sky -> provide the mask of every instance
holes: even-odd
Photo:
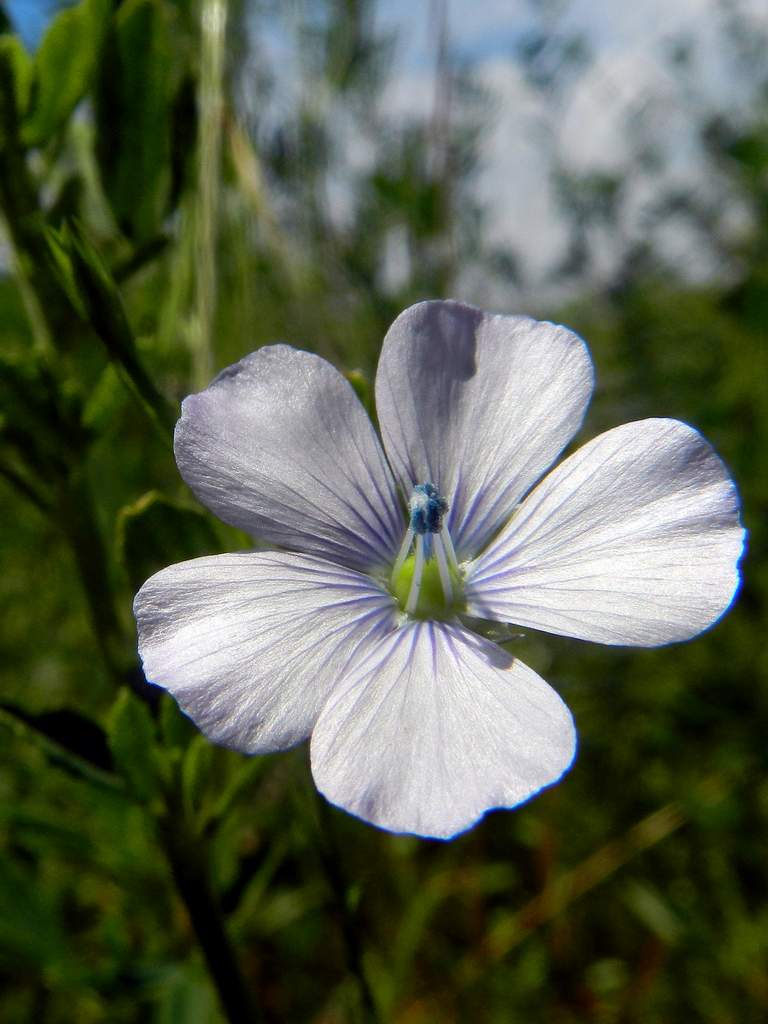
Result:
[[[666,154],[665,181],[692,191],[706,188],[697,151],[697,125],[684,84],[671,67],[670,54],[683,40],[692,43],[690,73],[699,102],[736,113],[746,92],[736,64],[723,50],[722,31],[728,0],[574,0],[547,5],[560,13],[548,22],[558,33],[582,36],[591,58],[560,93],[547,101],[527,82],[514,56],[521,41],[538,23],[532,0],[446,0],[451,53],[470,64],[491,97],[494,112],[483,142],[482,169],[477,182],[477,194],[491,212],[488,222],[492,241],[516,248],[531,290],[540,291],[565,241],[565,229],[547,168],[546,153],[554,154],[560,164],[576,174],[609,173],[634,164],[636,142],[641,133],[659,143]],[[434,3],[415,4],[406,0],[390,0],[380,6],[379,25],[399,32],[398,71],[394,76],[389,103],[405,112],[431,103],[434,60]],[[681,264],[691,278],[705,279],[718,272],[705,248],[681,230],[660,232],[659,245],[668,257]],[[629,235],[643,231],[644,213],[659,182],[636,171],[627,205]],[[735,5],[759,32],[768,32],[767,0],[735,0]],[[607,272],[617,253],[608,245],[598,252],[597,273]]]
[[[768,32],[768,0],[421,0],[380,0],[375,9],[375,27],[396,37],[393,69],[386,92],[378,101],[385,112],[396,117],[428,116],[433,104],[437,11],[445,5],[450,53],[457,63],[470,67],[489,98],[490,115],[481,139],[480,170],[475,182],[475,195],[486,210],[487,238],[496,247],[515,251],[524,277],[523,291],[538,295],[551,287],[553,268],[562,255],[567,232],[549,171],[554,161],[575,175],[609,174],[631,168],[623,236],[598,242],[595,277],[609,276],[622,247],[645,235],[649,205],[661,193],[660,183],[696,193],[712,188],[712,176],[703,174],[697,131],[700,124],[683,80],[673,67],[670,55],[684,43],[690,44],[689,81],[694,83],[695,100],[708,110],[725,109],[731,117],[747,93],[732,54],[724,53],[722,28],[729,5],[738,8],[762,33]],[[557,94],[545,97],[525,79],[518,57],[520,45],[536,27],[546,27],[560,37],[581,37],[590,57]],[[718,273],[715,256],[688,227],[668,223],[655,226],[657,247],[693,280],[705,280]],[[298,57],[287,34],[260,21],[260,42],[277,60],[283,76],[273,116],[279,121],[282,109],[292,109],[297,97]],[[341,122],[335,140],[351,168],[363,169],[366,157],[365,142]],[[652,139],[666,156],[664,174],[657,178],[640,170],[638,146],[641,139]],[[344,174],[339,173],[330,198],[343,217],[345,195]],[[493,293],[474,297],[492,304],[504,299]]]
[[[685,91],[670,69],[668,56],[673,46],[684,38],[694,43],[692,73],[699,94],[715,105],[739,107],[739,69],[722,54],[721,27],[729,3],[739,8],[762,32],[768,31],[768,0],[515,0],[445,0],[450,51],[455,60],[471,65],[490,98],[492,114],[482,141],[482,169],[476,180],[477,196],[488,210],[491,242],[517,250],[532,288],[539,288],[564,241],[564,227],[546,167],[545,150],[571,171],[582,173],[615,171],[633,160],[632,143],[641,127],[667,147],[669,178],[699,189],[694,128]],[[381,0],[376,7],[376,26],[396,34],[395,65],[383,103],[393,114],[428,113],[434,97],[435,15],[441,0]],[[558,34],[582,36],[589,48],[590,60],[561,93],[547,102],[526,81],[515,58],[520,42],[534,27],[548,23]],[[51,0],[4,0],[28,44],[33,46],[44,26]],[[262,41],[290,77],[289,39],[278,31],[266,31],[261,20]],[[713,272],[691,240],[678,238],[672,242],[683,247],[680,257],[694,274],[705,277]],[[632,200],[638,225],[652,185],[638,174]],[[361,158],[350,139],[349,157],[352,162]],[[607,263],[614,257],[609,248],[602,256]]]
[[[17,30],[25,43],[30,49],[36,46],[52,14],[56,8],[56,0],[4,0],[4,4]]]

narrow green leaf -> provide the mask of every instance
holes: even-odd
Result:
[[[126,571],[132,587],[135,591],[152,575],[169,564],[220,551],[221,546],[211,524],[203,514],[174,503],[157,492],[149,492],[134,503],[120,510],[117,523],[117,544],[118,556]]]
[[[147,706],[125,687],[120,692],[110,712],[107,725],[108,739],[114,762],[117,768],[123,775],[132,791],[143,800],[148,800],[158,791],[160,779],[159,763],[157,754],[155,725]]]
[[[17,970],[50,969],[51,965],[60,961],[67,948],[66,938],[48,892],[42,889],[39,878],[2,852],[0,856],[0,949],[5,967]]]
[[[210,1024],[221,1019],[217,1007],[215,993],[199,964],[195,961],[164,970],[157,988],[158,996],[157,1008],[153,1020],[156,1024]]]
[[[44,231],[49,250],[51,267],[59,284],[78,315],[84,320],[88,321],[88,310],[85,296],[81,293],[71,255],[71,234],[66,224],[60,229],[48,228]]]
[[[35,713],[29,712],[13,704],[3,702],[0,707],[3,711],[15,717],[76,756],[86,761],[103,771],[110,772],[112,766],[104,732],[98,724],[84,715],[70,708],[62,708]]]
[[[266,770],[270,762],[268,756],[255,756],[253,757],[244,757],[231,775],[228,782],[220,788],[215,796],[203,810],[201,816],[202,824],[205,829],[217,824],[227,816],[240,798],[261,776]]]
[[[656,888],[647,882],[635,881],[627,885],[624,895],[625,903],[641,922],[654,934],[668,945],[673,945],[679,940],[682,930],[681,923],[668,904]]]
[[[193,740],[185,754],[182,766],[182,788],[184,800],[184,804],[191,816],[195,815],[203,803],[206,790],[209,784],[214,755],[214,748],[203,735],[198,734]]]
[[[111,9],[110,0],[82,0],[79,4],[61,12],[54,18],[43,39],[34,62],[34,87],[28,115],[22,126],[22,141],[29,146],[41,146],[60,128],[89,89],[100,52],[104,33]]]
[[[172,110],[176,88],[174,69],[178,67],[170,6],[158,0],[128,0],[119,8],[106,42],[107,51],[95,97],[97,124],[97,154],[105,191],[121,230],[136,243],[142,243],[156,236],[167,208],[171,187],[171,164]]]
[[[95,435],[103,434],[116,412],[125,400],[125,389],[114,364],[110,363],[104,369],[94,389],[87,398],[82,411],[81,422]]]
[[[29,104],[31,87],[33,79],[33,64],[30,58],[18,37],[14,35],[7,34],[0,36],[0,62],[7,67],[10,75],[2,77],[4,81],[9,77],[13,84],[17,115],[19,119],[23,117]]]
[[[67,451],[81,440],[82,436],[73,426],[54,397],[52,380],[45,370],[31,359],[7,359],[0,354],[0,408],[3,414],[0,423],[0,439],[9,450],[14,450],[21,465],[27,468],[41,490],[48,490],[53,481],[67,469]]]
[[[0,709],[0,731],[31,743],[43,753],[50,764],[76,777],[112,794],[126,797],[127,793],[120,780],[110,772],[105,771],[64,747],[23,718],[15,714],[7,705]]]
[[[182,713],[175,701],[168,693],[162,695],[160,703],[160,727],[163,740],[168,747],[177,750],[185,750],[191,741],[197,734],[197,730],[188,717]]]
[[[77,221],[70,221],[59,230],[45,228],[45,235],[49,248],[52,269],[78,315],[89,324],[104,346],[108,355],[120,372],[126,384],[133,392],[162,434],[164,440],[169,444],[176,417],[174,410],[158,390],[146,370],[139,356],[118,288],[108,268],[83,228]]]

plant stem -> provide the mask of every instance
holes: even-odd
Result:
[[[28,167],[26,151],[19,138],[19,125],[15,94],[15,83],[7,65],[0,60],[0,209],[4,214],[13,247],[25,302],[31,315],[33,330],[37,338],[43,329],[48,338],[66,334],[72,329],[73,317],[69,304],[50,274],[48,249],[43,234],[45,220],[36,188]],[[36,308],[30,312],[29,297],[34,297]]]
[[[201,63],[198,94],[200,114],[199,131],[197,194],[193,217],[196,240],[196,273],[195,286],[196,304],[192,337],[192,373],[194,386],[200,389],[210,381],[213,367],[212,340],[217,291],[216,258],[217,227],[221,170],[222,127],[224,107],[223,83],[227,13],[227,0],[200,0]]]
[[[130,678],[125,656],[126,647],[125,639],[117,614],[107,567],[107,553],[96,517],[92,495],[82,466],[75,466],[60,484],[57,506],[57,516],[72,550],[88,606],[92,629],[106,666],[116,683],[136,683]]]
[[[172,449],[172,436],[178,412],[162,395],[144,366],[117,286],[108,268],[80,225],[74,222],[70,227],[71,247],[69,254],[85,307],[84,312],[88,325],[101,341],[109,357],[118,369],[125,382],[160,433],[163,443]]]
[[[42,515],[48,515],[50,510],[44,498],[37,490],[34,485],[25,479],[23,475],[10,465],[0,462],[0,477],[2,477],[33,505]]]
[[[180,800],[169,801],[169,811],[160,823],[161,837],[179,895],[184,903],[229,1024],[255,1024],[260,1018],[238,964],[235,952],[225,928],[220,908],[211,886],[210,875],[200,838],[192,834],[186,822],[179,819]]]
[[[175,791],[167,796],[165,814],[160,820],[160,835],[179,895],[185,906],[211,976],[230,1024],[254,1024],[258,1019],[247,987],[238,966],[235,953],[225,929],[220,909],[211,886],[203,839],[197,835],[183,816],[181,796]],[[65,528],[73,549],[88,602],[94,631],[108,667],[118,681],[124,682],[126,674],[120,663],[120,653],[124,646],[107,569],[106,553],[98,527],[89,489],[81,472],[73,472],[62,498]],[[149,695],[130,677],[129,681],[146,699]]]
[[[349,969],[357,981],[361,1001],[365,1017],[372,1024],[378,1024],[381,1020],[363,962],[363,942],[357,914],[350,905],[348,894],[348,885],[344,876],[339,848],[335,840],[334,825],[329,806],[313,787],[317,812],[318,848],[325,873],[333,895],[344,942]]]

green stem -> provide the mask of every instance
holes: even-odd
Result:
[[[129,257],[113,267],[113,274],[115,281],[119,284],[127,280],[165,251],[170,242],[169,235],[160,234],[137,247]]]
[[[69,304],[50,273],[48,247],[44,237],[44,219],[35,184],[29,170],[26,151],[19,138],[19,122],[15,99],[15,84],[9,67],[0,60],[0,208],[4,213],[21,277],[28,291],[26,298],[33,294],[49,337],[70,334],[74,320]]]
[[[235,951],[225,928],[221,910],[212,888],[209,870],[201,839],[192,833],[187,822],[180,816],[181,799],[169,799],[169,810],[160,823],[160,833],[178,892],[184,903],[229,1024],[255,1024],[260,1018],[238,964]]]
[[[166,813],[160,820],[160,835],[178,892],[188,911],[191,923],[228,1020],[232,1024],[254,1024],[258,1019],[247,988],[238,966],[234,950],[225,929],[220,909],[212,888],[202,840],[193,830],[183,815],[181,797],[177,792],[168,796]],[[106,663],[118,682],[125,681],[125,672],[119,659],[124,646],[106,566],[106,556],[87,483],[80,473],[73,473],[60,499],[64,526],[73,549],[88,602],[94,631]]]
[[[216,301],[216,251],[221,165],[222,129],[224,106],[224,92],[223,85],[227,12],[227,0],[201,0],[200,12],[201,48],[201,64],[198,97],[200,116],[197,199],[194,214],[194,226],[196,238],[196,275],[195,286],[196,306],[191,339],[193,384],[197,388],[203,388],[211,379],[213,366],[212,341]]]
[[[82,334],[82,326],[72,302],[53,271],[49,233],[35,183],[29,170],[26,151],[20,139],[14,82],[7,66],[0,61],[0,210],[4,215],[12,242],[20,286],[34,335],[42,352],[49,354],[52,339],[60,341]],[[169,446],[176,417],[175,411],[157,389],[138,356],[134,338],[118,292],[106,268],[97,268],[98,256],[81,230],[76,225],[72,230],[76,245],[72,255],[80,272],[79,281],[86,300],[89,326],[100,340]]]
[[[113,361],[125,382],[158,430],[165,445],[172,448],[172,436],[178,413],[159,391],[140,359],[135,339],[120,294],[113,278],[100,256],[79,224],[74,223],[70,226],[71,248],[69,253],[81,297],[85,305],[84,313],[89,326],[101,341],[109,358]]]
[[[63,530],[72,550],[87,603],[93,632],[107,668],[118,685],[134,681],[125,660],[126,643],[116,612],[111,584],[107,570],[108,557],[96,516],[92,495],[82,467],[74,467],[61,484],[58,495],[57,512]]]
[[[50,514],[50,509],[44,497],[36,490],[35,486],[26,480],[24,476],[11,466],[0,461],[0,475],[33,505],[41,514],[46,515]]]
[[[333,897],[344,942],[348,966],[357,983],[362,1007],[366,1020],[373,1024],[378,1024],[381,1020],[363,961],[363,941],[358,916],[350,904],[348,893],[349,888],[344,875],[340,851],[336,842],[332,814],[326,801],[313,788],[317,813],[318,847],[322,863]]]

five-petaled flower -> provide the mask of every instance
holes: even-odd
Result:
[[[387,830],[448,838],[477,821],[490,808],[515,806],[557,780],[574,760],[576,737],[571,715],[557,693],[524,663],[471,629],[472,620],[492,620],[607,644],[654,646],[690,638],[714,623],[734,599],[743,540],[736,491],[722,462],[696,429],[672,419],[648,419],[611,429],[586,444],[543,477],[580,426],[593,388],[592,364],[583,340],[564,327],[520,317],[489,315],[455,302],[423,302],[403,312],[385,337],[375,383],[381,441],[349,383],[326,360],[281,344],[262,348],[221,373],[206,390],[185,399],[174,442],[179,470],[198,498],[222,519],[275,548],[200,558],[161,570],[142,587],[135,601],[141,655],[148,680],[166,689],[212,741],[252,754],[286,749],[311,736],[311,766],[317,786],[331,802]]]

